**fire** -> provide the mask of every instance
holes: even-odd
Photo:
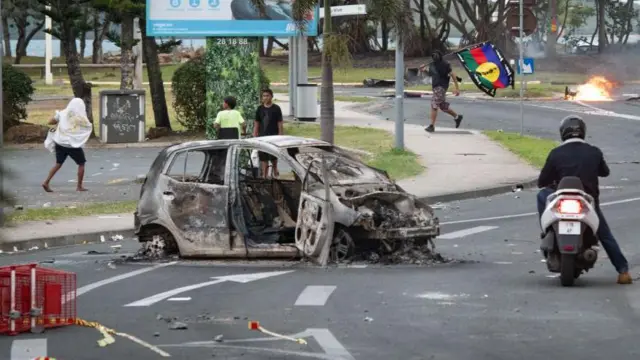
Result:
[[[611,90],[614,88],[614,84],[602,76],[595,76],[590,79],[584,84],[578,86],[576,90],[574,100],[590,101],[611,101],[612,99],[610,95]]]

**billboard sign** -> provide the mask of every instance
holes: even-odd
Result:
[[[247,36],[277,36],[284,37],[295,36],[298,31],[292,16],[292,4],[294,0],[265,0],[266,6],[265,16],[261,17],[258,9],[254,7],[251,0],[146,0],[147,21],[146,26],[148,36],[161,37],[175,36],[180,37],[204,37],[211,36],[215,37],[234,36],[240,37]],[[304,34],[308,36],[317,36],[318,18],[318,8],[308,14],[306,18],[307,22]]]

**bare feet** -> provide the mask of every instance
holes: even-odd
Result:
[[[43,189],[47,192],[53,192],[53,191],[49,186],[48,184],[42,184]]]
[[[83,191],[88,191],[86,188],[82,187],[77,187],[76,191],[85,192]]]

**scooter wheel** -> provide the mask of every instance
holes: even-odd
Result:
[[[576,270],[575,265],[576,259],[576,255],[570,254],[562,254],[561,257],[560,271],[560,275],[561,285],[566,287],[573,286],[574,282],[576,278]]]

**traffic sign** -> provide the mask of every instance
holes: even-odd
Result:
[[[522,71],[520,66],[520,62],[518,60],[517,70],[517,74],[530,75],[534,73],[534,59],[532,58],[523,58],[523,62]]]

